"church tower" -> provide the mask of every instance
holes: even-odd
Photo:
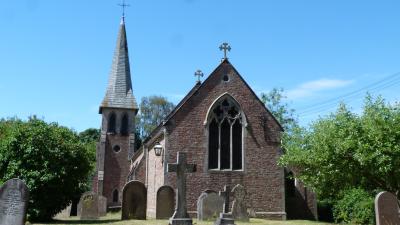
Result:
[[[135,119],[138,109],[136,101],[133,95],[129,61],[128,50],[124,17],[122,18],[119,29],[119,31],[107,88],[105,96],[99,108],[99,112],[102,116],[101,133],[100,141],[97,147],[97,171],[93,185],[94,192],[107,198],[107,206],[116,207],[121,206],[122,192],[124,186],[127,181],[127,177],[130,169],[130,158],[134,152],[135,135]]]

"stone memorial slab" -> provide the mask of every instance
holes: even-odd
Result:
[[[129,181],[123,188],[122,210],[122,214],[121,216],[122,220],[137,219],[142,220],[146,220],[147,195],[147,191],[145,185],[139,181]]]
[[[173,164],[174,163],[167,163],[167,172],[175,172],[177,177],[177,194],[176,209],[173,215],[169,221],[170,225],[192,225],[193,223],[187,212],[186,195],[186,173],[192,173],[196,171],[196,164],[187,164],[186,157],[186,153],[182,152],[177,152],[177,163]]]
[[[27,207],[29,196],[29,192],[27,187],[23,181],[19,179],[15,178],[7,181],[4,184],[0,189],[0,225],[24,225],[26,219]]]
[[[173,214],[174,212],[175,198],[175,194],[173,188],[169,186],[161,186],[157,192],[156,214],[156,219],[166,219],[170,218]]]
[[[231,191],[230,186],[226,185],[224,186],[224,190],[219,192],[219,197],[220,195],[223,199],[223,211],[217,219],[214,224],[217,225],[236,225],[234,224],[234,220],[232,214],[232,213],[229,212],[229,208],[230,196]]]
[[[244,221],[249,221],[249,218],[247,212],[247,207],[245,203],[245,197],[246,193],[245,189],[242,185],[238,184],[233,188],[232,192],[234,193],[234,200],[232,206],[232,215],[235,220]]]
[[[389,225],[400,224],[399,205],[399,203],[396,196],[393,194],[389,192],[381,192],[376,196],[375,201],[375,209],[376,225]]]
[[[197,204],[197,212],[198,220],[216,220],[219,215],[219,214],[223,212],[224,198],[216,193],[207,193],[203,192],[198,199]]]
[[[101,217],[106,216],[107,214],[107,198],[103,196],[99,195],[101,196],[98,196],[98,216]]]
[[[80,209],[79,215],[81,220],[89,220],[98,219],[99,215],[98,210],[98,196],[96,193],[92,192],[86,192],[81,196],[78,208]]]

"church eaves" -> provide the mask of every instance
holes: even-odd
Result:
[[[132,84],[131,80],[129,59],[128,52],[128,48],[126,34],[124,18],[122,18],[121,22],[116,46],[113,58],[106,94],[100,106],[99,112],[101,113],[103,108],[120,108],[138,110],[138,108],[132,89]]]

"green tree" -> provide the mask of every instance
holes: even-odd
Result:
[[[87,178],[90,171],[92,170],[91,163],[94,159],[94,156],[87,146],[80,141],[78,135],[74,132],[67,128],[54,123],[49,124],[34,117],[25,122],[17,119],[7,120],[0,121],[0,182],[4,182],[9,179],[17,177],[25,181],[29,189],[30,193],[28,212],[29,220],[38,221],[50,220],[54,215],[67,206],[74,197],[81,194],[87,187]]]
[[[142,97],[140,105],[140,111],[137,117],[137,124],[141,138],[144,139],[150,134],[175,107],[173,103],[169,102],[166,97],[160,96],[151,96],[147,97]]]
[[[379,190],[386,190],[396,194],[400,198],[400,134],[399,130],[400,124],[400,109],[398,104],[394,105],[389,104],[381,97],[374,98],[368,95],[365,100],[363,111],[360,115],[353,113],[342,103],[337,111],[326,117],[319,119],[313,123],[309,129],[296,128],[292,134],[285,134],[283,138],[283,146],[285,153],[280,160],[280,165],[287,166],[294,166],[300,170],[298,177],[308,186],[314,188],[321,198],[328,199],[334,201],[338,200],[340,191],[355,188],[360,188],[372,194]]]
[[[298,125],[297,119],[295,115],[295,110],[290,108],[288,103],[284,102],[287,97],[284,94],[284,90],[281,88],[273,88],[272,90],[267,93],[261,93],[261,101],[263,102],[273,115],[278,121],[287,133],[291,133],[293,129],[294,129],[299,126]]]
[[[93,128],[89,128],[79,133],[79,137],[80,139],[83,143],[87,143],[98,142],[100,138],[100,129]]]

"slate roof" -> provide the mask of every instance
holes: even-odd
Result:
[[[103,108],[119,108],[139,110],[134,96],[133,94],[131,78],[129,61],[128,48],[124,19],[122,18],[119,30],[118,37],[114,54],[112,64],[111,70],[109,74],[109,79],[106,94],[101,104],[99,109],[99,113],[101,113]]]

